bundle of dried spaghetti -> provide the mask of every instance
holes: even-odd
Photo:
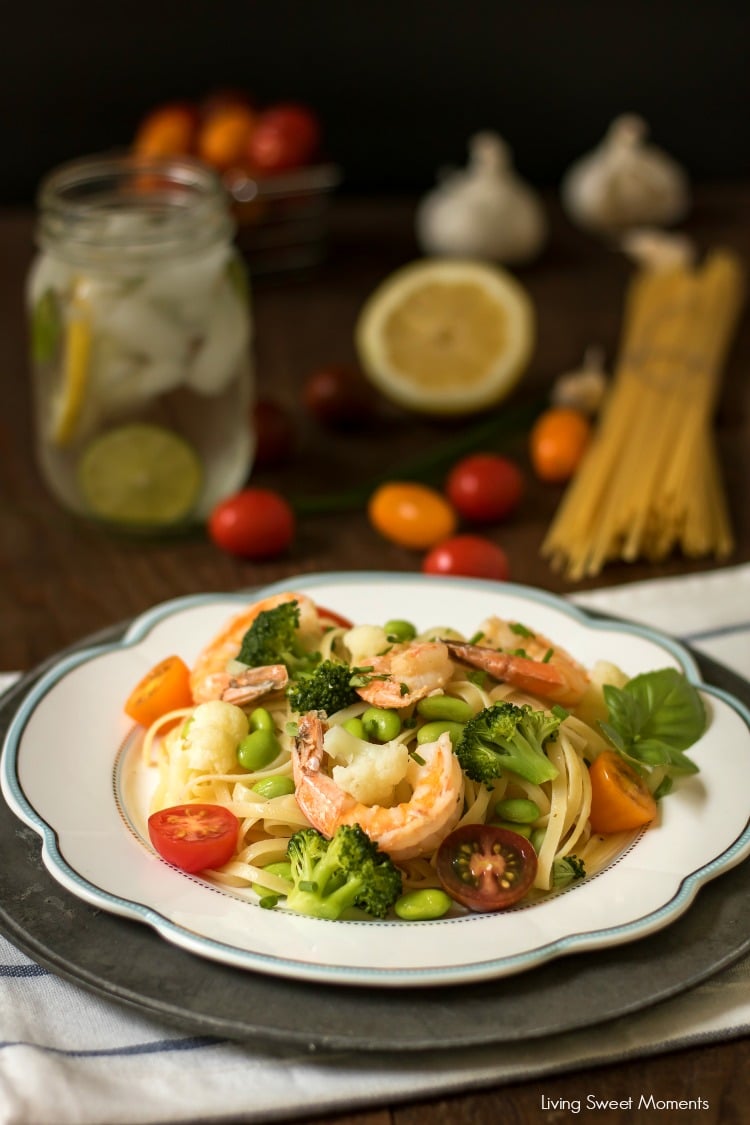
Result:
[[[699,267],[683,264],[666,269],[643,269],[634,277],[627,299],[620,354],[614,376],[594,438],[556,514],[541,551],[572,580],[597,574],[609,560],[661,559],[678,549],[688,556],[728,556],[734,544],[713,436],[712,421],[724,360],[742,307],[743,272],[735,255],[717,250]]]

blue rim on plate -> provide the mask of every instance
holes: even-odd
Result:
[[[70,673],[110,654],[135,649],[167,621],[196,609],[247,605],[248,594],[213,594],[174,599],[146,612],[129,627],[122,641],[82,650],[62,659],[35,685],[19,709],[9,729],[2,761],[2,788],[12,809],[42,837],[44,861],[51,874],[74,894],[99,908],[144,922],[174,944],[225,964],[294,979],[353,985],[442,985],[490,979],[534,967],[560,955],[622,943],[653,933],[677,918],[689,907],[700,887],[750,854],[750,832],[747,815],[729,844],[694,870],[685,871],[664,903],[625,923],[580,931],[577,927],[516,954],[487,957],[461,963],[375,967],[353,963],[311,963],[294,956],[244,948],[164,912],[153,903],[141,901],[82,873],[65,855],[66,828],[49,815],[42,814],[19,776],[19,753],[28,724],[42,703]],[[254,592],[252,600],[292,589],[315,597],[316,591],[325,590],[324,604],[331,606],[331,591],[370,597],[402,586],[410,595],[441,590],[441,604],[469,590],[485,598],[504,597],[549,610],[592,634],[610,633],[642,639],[671,657],[719,709],[724,708],[741,720],[746,738],[750,727],[750,711],[720,688],[705,685],[694,657],[681,644],[645,626],[590,616],[586,611],[553,595],[518,585],[373,572],[295,577]],[[304,920],[310,927],[356,927],[359,936],[372,929],[381,939],[384,926],[402,929],[405,923],[332,923]],[[424,933],[446,933],[446,927],[486,923],[487,915],[416,925]],[[200,895],[217,894],[217,888],[168,869],[170,878],[193,883]],[[368,620],[366,601],[357,619]],[[242,909],[256,910],[251,904],[241,903]],[[161,870],[168,867],[155,859]]]

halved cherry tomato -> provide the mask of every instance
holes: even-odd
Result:
[[[247,488],[221,501],[213,510],[208,521],[208,532],[214,543],[222,549],[237,556],[255,561],[274,558],[283,553],[291,544],[295,530],[295,519],[291,506],[281,495],[269,489]]]
[[[317,606],[317,615],[322,623],[331,623],[339,627],[350,629],[354,626],[350,620],[339,614],[322,606]]]
[[[656,801],[645,783],[617,752],[606,750],[599,754],[589,768],[592,792],[590,819],[592,830],[598,834],[608,834],[636,829],[655,819],[657,811]]]
[[[129,696],[124,707],[125,713],[137,723],[147,727],[168,712],[192,706],[193,700],[190,688],[190,671],[180,656],[172,655],[159,662],[141,679]]]
[[[439,846],[436,856],[436,871],[443,889],[456,901],[476,912],[488,912],[502,910],[520,900],[533,884],[537,869],[537,855],[531,843],[520,834],[493,825],[465,824],[451,832]]]
[[[490,523],[504,520],[516,510],[523,494],[523,476],[517,465],[506,457],[491,453],[478,453],[466,457],[454,465],[447,478],[445,488],[449,500],[464,519],[477,523]]]
[[[501,547],[486,538],[472,535],[459,535],[444,540],[432,548],[424,558],[422,564],[422,573],[437,575],[475,577],[507,582],[510,575],[510,569],[507,555]]]
[[[149,817],[148,828],[150,839],[157,852],[168,862],[186,872],[193,872],[220,867],[231,859],[237,847],[240,824],[236,816],[228,809],[220,805],[195,803],[174,806],[156,812]]]
[[[535,472],[541,480],[552,483],[563,483],[570,479],[578,468],[591,438],[591,423],[582,413],[571,408],[561,407],[547,410],[535,422],[530,435],[530,456]]]
[[[379,486],[371,496],[368,506],[368,514],[371,522],[377,531],[387,539],[401,546],[417,550],[429,548],[451,534],[456,528],[456,514],[446,499],[435,490],[419,483],[403,482],[390,482]]]

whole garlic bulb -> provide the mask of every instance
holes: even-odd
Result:
[[[470,160],[467,168],[449,173],[419,204],[416,216],[416,230],[420,245],[426,254],[476,258],[507,264],[528,262],[542,250],[547,234],[546,217],[538,195],[514,172],[510,150],[499,136],[491,132],[480,132],[469,141]]]
[[[684,170],[661,149],[647,142],[648,126],[640,116],[627,114],[616,118],[599,146],[573,164],[564,177],[561,190],[563,204],[571,219],[586,228],[604,233],[621,232],[636,226],[662,226],[677,222],[687,212],[689,204],[689,184]]]

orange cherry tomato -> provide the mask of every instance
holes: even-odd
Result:
[[[591,827],[595,833],[604,835],[635,829],[649,823],[655,818],[657,811],[656,801],[644,782],[620,755],[613,751],[606,750],[599,754],[589,769],[592,791],[590,818]]]
[[[242,163],[256,123],[256,116],[249,106],[235,103],[215,109],[203,124],[198,135],[197,150],[199,157],[214,168],[224,171]]]
[[[545,411],[536,421],[530,434],[530,455],[534,471],[541,480],[553,483],[562,483],[570,479],[578,468],[591,438],[591,424],[583,414],[573,409],[560,407]]]
[[[240,824],[237,818],[227,807],[211,804],[189,803],[160,810],[150,816],[148,822],[149,837],[156,851],[168,862],[186,872],[194,872],[221,867],[231,859],[237,847]]]
[[[124,706],[125,713],[137,723],[147,727],[168,712],[192,706],[193,700],[190,688],[190,673],[188,667],[180,657],[173,655],[161,661],[148,672],[132,691]]]
[[[134,150],[138,156],[154,158],[184,155],[193,152],[198,119],[197,110],[191,104],[183,102],[165,103],[156,108],[144,118],[138,129],[134,143]]]
[[[383,537],[399,545],[416,550],[427,549],[453,534],[456,527],[456,514],[447,500],[437,491],[419,483],[403,482],[388,482],[378,487],[369,499],[368,512],[371,523]]]

